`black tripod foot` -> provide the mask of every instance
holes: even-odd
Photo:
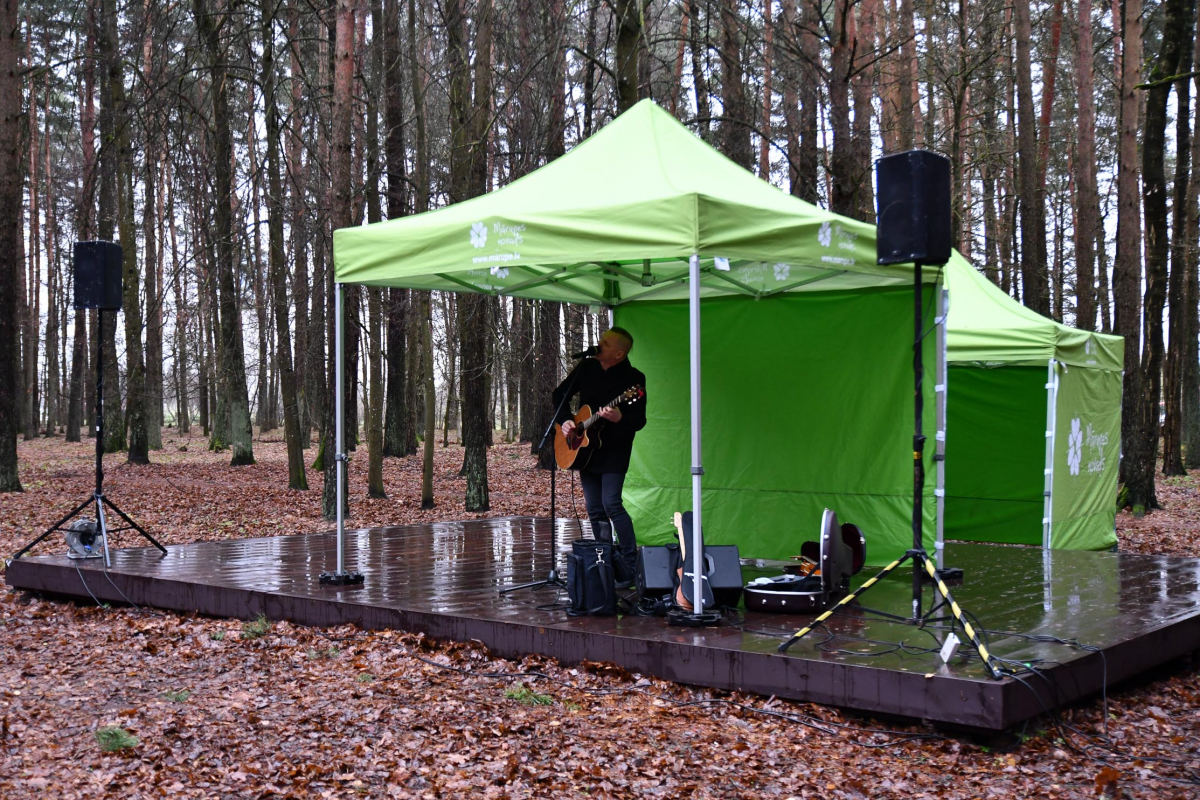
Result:
[[[327,573],[320,573],[319,579],[321,584],[342,586],[363,584],[365,580],[364,575],[360,573]]]
[[[720,612],[706,611],[699,613],[692,611],[676,610],[668,614],[668,624],[673,626],[690,627],[711,627],[719,625],[722,618]]]
[[[947,567],[935,570],[937,577],[944,582],[947,586],[962,585],[964,581],[964,572],[962,568],[952,567]],[[935,581],[923,572],[922,577],[922,583],[928,585],[932,585]]]

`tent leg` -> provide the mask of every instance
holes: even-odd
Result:
[[[1048,365],[1048,375],[1045,387],[1047,391],[1047,413],[1044,481],[1043,548],[1048,549],[1052,547],[1052,511],[1057,418],[1057,399],[1059,380],[1056,361],[1051,359]]]
[[[335,311],[335,457],[336,503],[336,571],[332,573],[321,573],[320,583],[337,585],[362,584],[365,577],[360,573],[348,573],[345,569],[345,523],[344,514],[347,460],[344,444],[344,284],[338,282],[336,286]]]
[[[670,624],[693,626],[711,625],[720,622],[720,614],[714,611],[704,611],[702,582],[705,578],[703,568],[704,560],[702,530],[701,488],[703,474],[701,440],[701,361],[699,257],[693,253],[689,262],[690,387],[691,402],[692,490],[692,511],[693,517],[692,540],[690,547],[692,563],[694,610],[690,612],[672,614],[669,619]]]

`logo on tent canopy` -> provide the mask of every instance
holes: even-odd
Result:
[[[774,279],[777,281],[784,281],[789,277],[790,271],[790,265],[786,263],[777,263],[773,265],[774,275]]]
[[[1071,419],[1071,430],[1068,440],[1068,448],[1067,459],[1070,472],[1071,475],[1079,475],[1082,461],[1083,435],[1081,427],[1081,421],[1079,417]]]
[[[488,234],[487,227],[481,222],[476,222],[471,226],[470,233],[470,240],[473,247],[477,249],[483,248],[487,242]]]
[[[830,222],[827,221],[822,223],[818,232],[818,241],[822,246],[827,248],[831,246],[832,240],[832,226]]]

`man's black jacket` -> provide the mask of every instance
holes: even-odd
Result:
[[[596,358],[587,358],[580,362],[554,391],[552,398],[554,407],[558,408],[567,392],[579,395],[581,405],[589,405],[593,414],[632,386],[645,386],[645,375],[632,366],[627,359],[605,370]],[[600,419],[589,428],[589,437],[596,442],[595,432],[599,434],[602,446],[594,452],[584,471],[595,473],[623,473],[628,470],[634,435],[646,425],[646,405],[644,396],[636,402],[620,406],[622,418],[619,424]],[[555,421],[560,423],[574,417],[566,402]]]

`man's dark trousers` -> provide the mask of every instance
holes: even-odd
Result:
[[[615,577],[618,582],[633,580],[636,563],[636,542],[632,520],[622,504],[622,491],[626,473],[593,473],[582,470],[580,477],[587,512],[594,531],[600,528],[598,524],[610,521],[617,538]]]

